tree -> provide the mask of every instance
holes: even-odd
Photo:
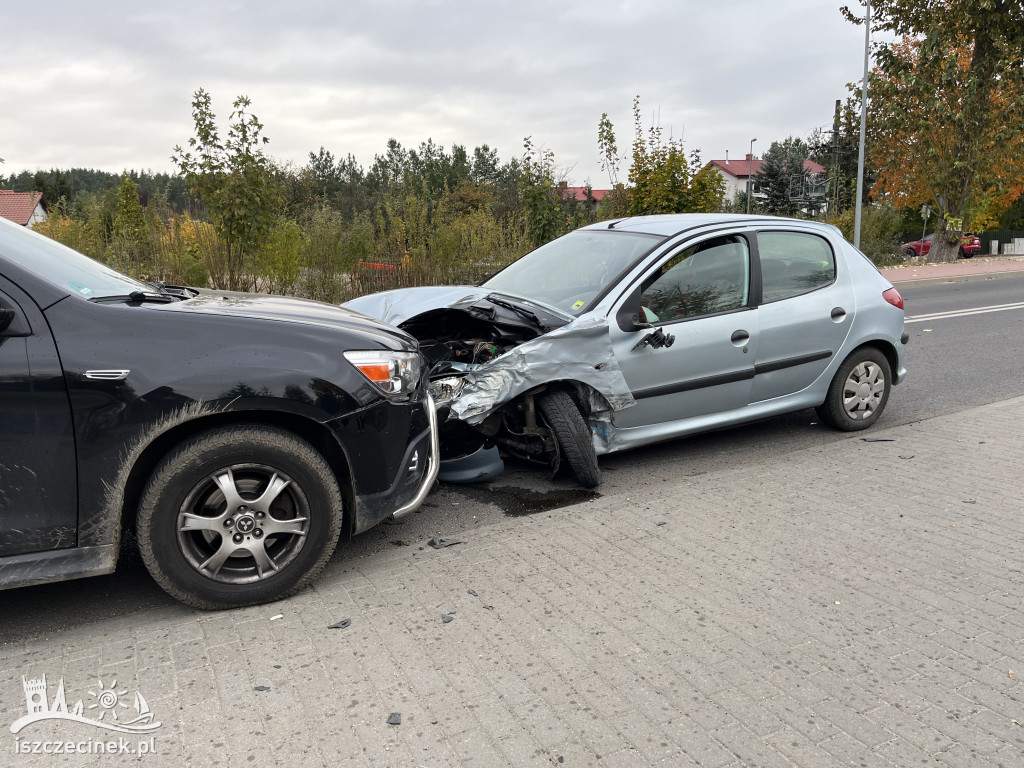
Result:
[[[795,190],[798,197],[802,192],[807,176],[804,165],[810,148],[804,141],[797,137],[790,136],[782,142],[773,142],[765,154],[760,168],[754,175],[754,179],[764,197],[760,205],[768,214],[792,216],[801,209],[801,204],[793,199]]]
[[[561,200],[554,179],[554,156],[551,151],[534,148],[530,137],[525,137],[524,142],[524,152],[519,183],[520,198],[525,218],[528,238],[534,248],[553,239],[563,232],[563,218],[561,208]]]
[[[711,166],[702,164],[698,151],[693,151],[687,160],[682,140],[664,139],[661,126],[652,125],[644,131],[640,114],[639,97],[635,97],[633,105],[635,133],[632,162],[629,173],[630,188],[629,215],[688,212],[709,212],[719,210],[724,199],[725,186],[720,172]]]
[[[245,273],[246,259],[262,245],[276,222],[281,200],[281,192],[271,163],[260,148],[270,140],[261,135],[263,126],[249,110],[251,103],[247,97],[241,95],[234,101],[226,142],[220,139],[211,107],[211,98],[205,90],[199,88],[192,101],[195,136],[188,140],[195,153],[176,146],[172,158],[187,181],[192,195],[200,200],[225,247],[223,263],[211,265],[210,273],[216,287],[237,290],[252,286],[252,276]]]
[[[140,201],[137,186],[129,175],[125,174],[117,195],[117,208],[113,222],[113,235],[127,243],[136,244],[141,244],[146,242],[148,238],[147,228],[143,206]]]
[[[939,235],[929,254],[932,260],[950,261],[956,258],[960,234],[976,200],[990,188],[999,194],[998,167],[1011,158],[1021,156],[1021,128],[1024,123],[1024,5],[1018,0],[876,0],[872,4],[876,28],[901,36],[896,42],[876,44],[877,65],[870,79],[872,154],[881,172],[874,192],[908,204],[926,198],[939,213]],[[856,23],[863,23],[844,8],[845,15]]]

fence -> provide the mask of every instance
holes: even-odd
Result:
[[[1024,230],[998,230],[981,233],[979,236],[981,240],[981,251],[979,255],[990,255],[994,253],[1005,254],[1024,255]],[[993,252],[992,247],[993,242],[997,243],[997,250]]]

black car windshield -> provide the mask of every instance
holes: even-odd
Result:
[[[49,238],[12,224],[0,227],[0,255],[57,286],[87,298],[107,296],[122,296],[137,292],[154,293],[153,287],[116,271]]]
[[[578,230],[539,247],[482,283],[482,287],[524,297],[553,306],[577,316],[587,309],[589,304],[638,259],[663,239],[659,236],[609,230]]]

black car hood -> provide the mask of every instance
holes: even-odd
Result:
[[[409,349],[415,346],[414,340],[406,333],[396,328],[345,308],[311,300],[283,296],[226,292],[204,292],[198,296],[184,301],[165,304],[145,304],[146,308],[169,312],[179,312],[250,318],[270,321],[294,323],[315,326],[371,335],[387,347],[399,349]]]

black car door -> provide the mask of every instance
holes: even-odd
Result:
[[[28,295],[0,276],[0,557],[76,546],[77,540],[77,483],[74,441],[70,405],[55,343],[42,313]]]

